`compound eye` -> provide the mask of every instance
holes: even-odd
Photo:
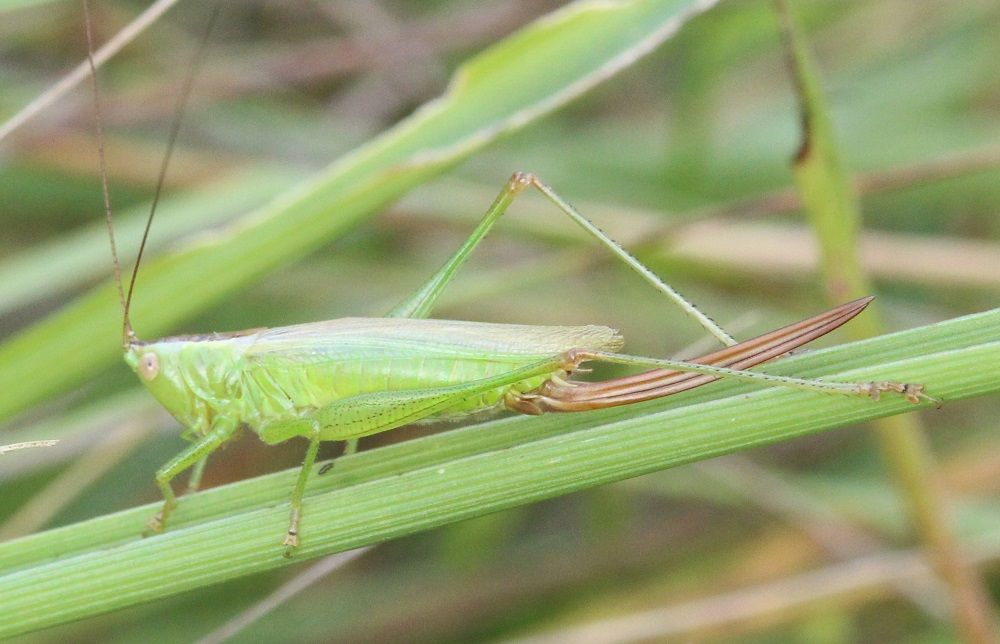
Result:
[[[150,352],[151,353],[146,353],[141,357],[138,370],[141,377],[148,381],[152,380],[158,375],[159,369],[159,363],[157,355]]]

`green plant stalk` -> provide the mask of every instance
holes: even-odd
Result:
[[[156,337],[264,274],[314,251],[416,186],[449,169],[488,144],[562,106],[639,59],[674,34],[687,20],[713,6],[716,0],[629,0],[622,2],[578,2],[542,18],[467,61],[454,75],[446,93],[386,132],[338,160],[309,180],[279,195],[271,204],[142,267],[133,303],[132,317],[140,337]],[[113,286],[99,288],[0,345],[0,421],[79,384],[121,358],[121,316]],[[497,186],[513,170],[504,169]]]
[[[817,69],[786,0],[775,0],[786,44],[790,68],[795,82],[802,115],[802,142],[793,162],[793,175],[806,212],[818,238],[826,290],[831,302],[838,302],[872,293],[873,289],[858,257],[858,238],[861,227],[860,211],[837,147]],[[949,522],[949,514],[938,469],[919,420],[911,415],[883,419],[875,423],[881,451],[905,497],[910,516],[922,541],[928,545],[933,565],[951,590],[957,627],[968,642],[994,642],[999,628],[984,583],[978,572],[964,563]],[[846,330],[856,340],[883,333],[884,325],[875,311]]]
[[[512,418],[474,426],[344,458],[327,476],[313,477],[306,499],[299,561],[386,540],[449,523],[686,463],[789,439],[825,429],[908,411],[913,407],[900,397],[887,397],[879,402],[776,388],[759,390],[740,383],[718,383],[662,401],[586,414]],[[146,540],[137,536],[156,503],[0,544],[0,638],[159,598],[247,574],[286,565],[280,544],[287,521],[287,498],[295,469],[211,490],[183,499],[171,531]],[[930,392],[947,402],[1000,390],[1000,314],[998,310],[786,359],[767,370],[841,380],[907,379],[926,383]]]

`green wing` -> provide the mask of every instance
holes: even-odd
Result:
[[[249,345],[244,354],[247,359],[305,364],[377,354],[405,357],[430,356],[487,359],[546,357],[577,348],[614,351],[622,346],[624,340],[615,330],[601,326],[534,326],[423,319],[389,318],[343,318],[335,320],[268,329],[248,338]]]

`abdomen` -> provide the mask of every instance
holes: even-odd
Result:
[[[465,383],[497,375],[577,348],[613,351],[623,344],[620,335],[605,326],[565,327],[509,325],[430,320],[350,318],[264,331],[251,342],[245,354],[244,387],[255,390],[246,401],[256,408],[247,415],[304,414],[342,398],[381,391],[437,388]],[[459,416],[497,406],[509,386],[457,401],[455,406],[439,415]],[[540,385],[545,375],[512,385],[524,392]]]

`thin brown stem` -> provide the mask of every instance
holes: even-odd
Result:
[[[0,141],[36,115],[55,103],[91,75],[93,69],[102,65],[157,20],[179,0],[157,0],[132,22],[119,32],[85,61],[81,63],[49,89],[32,101],[0,126]]]

